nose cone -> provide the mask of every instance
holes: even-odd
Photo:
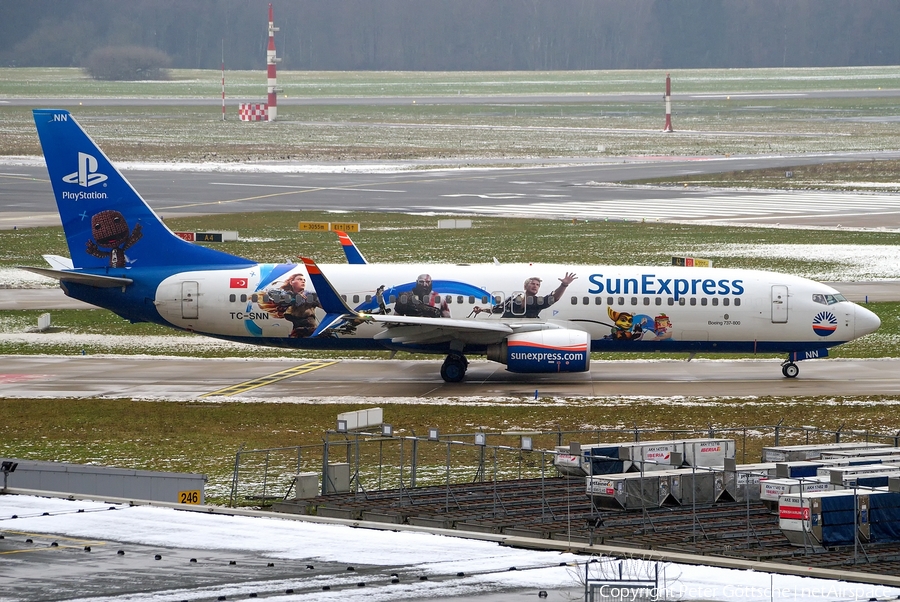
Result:
[[[875,332],[881,326],[881,321],[878,316],[866,308],[856,305],[855,312],[854,329],[856,338]]]

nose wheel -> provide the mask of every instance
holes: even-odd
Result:
[[[794,363],[790,361],[786,361],[786,362],[782,364],[782,372],[785,377],[790,378],[795,378],[799,373],[799,367]]]
[[[468,362],[464,355],[460,353],[451,353],[446,358],[441,368],[441,376],[444,381],[452,383],[460,382],[464,379],[467,368]]]

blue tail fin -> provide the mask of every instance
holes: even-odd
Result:
[[[347,233],[339,230],[335,230],[341,244],[346,257],[349,264],[366,264],[367,262],[359,250],[350,238]]]
[[[70,252],[74,268],[111,268],[175,266],[238,266],[251,264],[248,260],[184,241],[172,232],[152,210],[75,120],[68,111],[55,109],[35,109],[33,114]]]

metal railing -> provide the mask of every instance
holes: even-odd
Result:
[[[831,430],[806,426],[792,427],[779,423],[774,425],[719,428],[710,426],[688,429],[626,428],[537,431],[492,431],[434,436],[385,436],[380,433],[359,431],[325,433],[321,444],[250,450],[240,448],[236,453],[229,502],[231,506],[265,506],[289,496],[295,486],[298,474],[317,473],[320,478],[320,493],[339,492],[366,495],[370,492],[389,489],[403,491],[421,487],[556,476],[553,460],[557,448],[576,440],[583,445],[594,443],[610,444],[658,439],[675,440],[698,436],[736,439],[736,460],[746,464],[750,448],[759,449],[770,444],[776,446],[850,441],[880,442],[900,447],[900,432],[889,434],[843,428]],[[337,464],[345,464],[349,478],[347,483],[334,481],[331,468]]]

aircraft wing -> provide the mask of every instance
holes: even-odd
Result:
[[[358,319],[384,325],[385,329],[373,337],[377,340],[389,340],[394,343],[417,344],[437,343],[453,340],[458,340],[469,343],[478,343],[487,344],[501,341],[515,331],[510,326],[496,321],[478,321],[473,319],[433,318],[427,317],[368,314],[359,314]]]
[[[439,318],[412,316],[369,314],[362,313],[357,316],[369,322],[384,323],[387,327],[398,326],[423,326],[448,328],[464,330],[495,332],[501,332],[507,334],[513,333],[514,329],[508,325],[497,321],[479,321],[472,319]]]
[[[395,343],[419,344],[444,342],[452,340],[458,340],[467,343],[487,344],[498,343],[513,333],[555,329],[562,328],[556,324],[540,322],[518,323],[507,323],[496,320],[459,319],[371,314],[357,314],[356,319],[385,325],[385,330],[375,335],[376,340],[388,339]]]
[[[75,271],[66,271],[46,268],[23,266],[17,266],[21,269],[40,275],[56,279],[62,282],[72,282],[102,288],[113,288],[125,286],[133,283],[133,280],[129,278],[106,276],[86,273]]]

